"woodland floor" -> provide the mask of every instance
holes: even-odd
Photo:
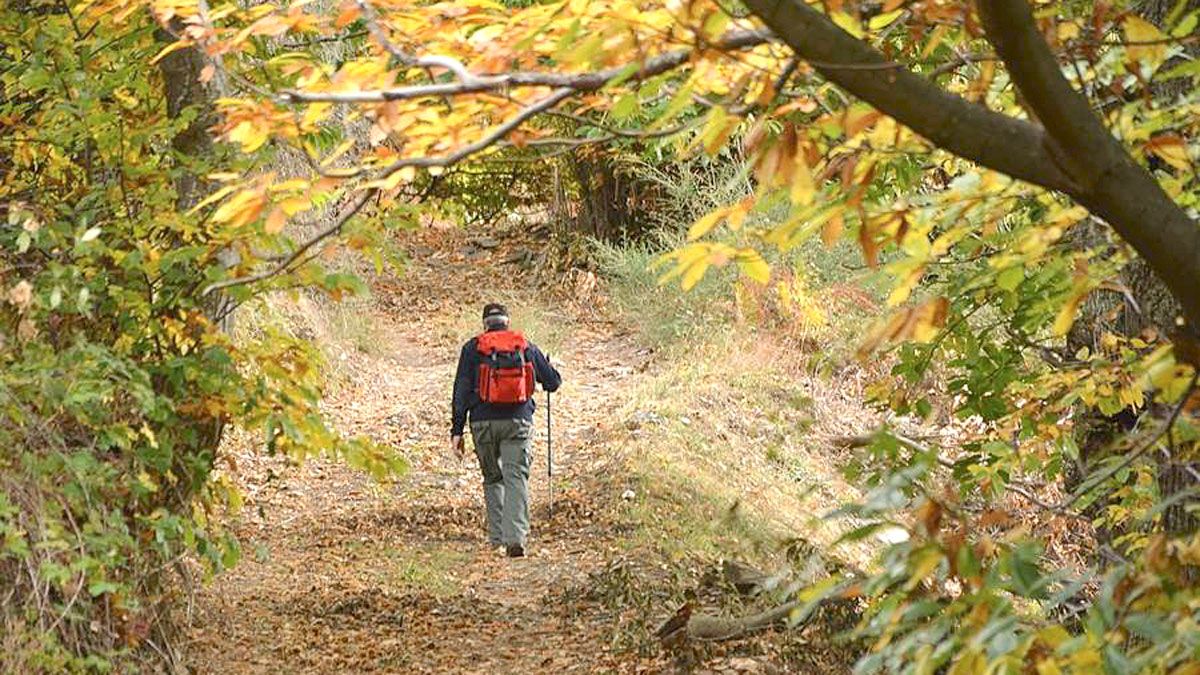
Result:
[[[520,298],[525,291],[511,286],[517,267],[482,267],[475,259],[497,255],[469,244],[460,233],[425,230],[412,234],[404,244],[419,251],[404,276],[375,283],[371,306],[372,346],[337,356],[340,383],[330,391],[326,409],[342,430],[400,448],[412,465],[409,474],[384,486],[334,461],[314,459],[286,470],[278,462],[231,450],[229,471],[247,497],[233,528],[243,543],[243,562],[202,587],[191,601],[191,626],[183,649],[194,672],[658,672],[666,666],[660,657],[642,658],[605,647],[614,618],[601,607],[563,607],[562,592],[580,587],[613,556],[614,529],[600,519],[593,492],[580,487],[604,472],[608,458],[597,452],[612,409],[619,406],[623,379],[638,375],[629,358],[637,348],[613,335],[607,323],[552,304],[551,319],[566,325],[565,351],[552,353],[564,365],[565,386],[554,402],[555,485],[567,486],[556,497],[553,518],[548,518],[543,409],[539,409],[531,485],[533,521],[529,558],[510,560],[484,543],[479,472],[471,454],[460,464],[447,454],[449,391],[464,329],[453,321],[494,295]],[[572,365],[587,357],[590,383],[582,386]]]

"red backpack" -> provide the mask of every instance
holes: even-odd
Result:
[[[521,333],[506,330],[485,332],[477,338],[477,350],[481,359],[478,375],[477,393],[481,401],[491,404],[521,404],[533,399],[535,383],[533,363],[525,358],[529,344]]]

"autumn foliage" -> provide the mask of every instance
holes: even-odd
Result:
[[[806,593],[861,597],[862,671],[1196,672],[1199,543],[1195,529],[1196,481],[1163,478],[1196,473],[1197,255],[1197,9],[1184,0],[1151,17],[1146,3],[983,1],[973,3],[746,2],[749,11],[713,3],[561,2],[515,7],[485,0],[443,2],[237,3],[102,0],[66,6],[28,0],[4,7],[0,59],[0,207],[4,215],[0,437],[11,450],[0,461],[0,568],[26,604],[5,616],[6,651],[80,668],[154,640],[164,564],[194,554],[216,569],[235,563],[239,550],[211,517],[237,494],[211,477],[222,429],[232,423],[261,433],[265,452],[333,453],[380,474],[399,462],[367,441],[343,440],[322,421],[312,346],[274,333],[238,344],[219,328],[233,310],[275,291],[314,286],[336,297],[360,289],[357,279],[325,269],[323,253],[348,247],[384,263],[386,230],[440,208],[423,199],[441,176],[469,163],[543,160],[587,146],[621,146],[661,163],[702,153],[736,165],[753,182],[753,195],[693,218],[682,246],[656,261],[664,282],[691,288],[715,268],[735,268],[748,285],[772,281],[771,256],[817,238],[828,244],[849,238],[890,281],[887,314],[863,334],[861,356],[890,359],[892,375],[874,387],[876,403],[899,414],[954,426],[954,442],[928,446],[881,430],[848,468],[867,487],[865,499],[835,515],[852,517],[849,541],[897,525],[907,531],[852,588],[830,579]],[[1176,307],[1167,321],[1131,333],[1098,329],[1086,345],[1069,337],[1091,302],[1109,296],[1112,312],[1141,313],[1124,275],[1144,259]],[[198,59],[192,98],[181,114],[168,114],[160,65],[183,55]],[[198,155],[177,143],[195,119],[211,115],[214,147]],[[1070,560],[1051,548],[1071,528],[1089,532],[1089,543]],[[1121,418],[1102,443],[1087,436],[1084,421]],[[203,184],[196,200],[182,193],[187,180]]]

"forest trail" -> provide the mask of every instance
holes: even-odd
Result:
[[[233,673],[286,672],[631,672],[650,668],[629,655],[615,656],[603,647],[612,619],[560,603],[562,592],[578,587],[614,553],[612,532],[596,519],[593,498],[577,484],[606,470],[599,440],[613,411],[622,407],[622,381],[637,374],[628,357],[637,351],[605,326],[562,307],[545,308],[564,335],[562,351],[546,350],[563,363],[564,387],[554,400],[555,485],[560,487],[552,520],[548,518],[544,394],[539,395],[531,486],[532,527],[529,558],[511,560],[486,545],[483,535],[480,476],[472,453],[459,464],[448,453],[449,392],[465,324],[461,317],[492,297],[533,301],[529,291],[494,286],[518,278],[517,268],[478,261],[502,259],[503,252],[475,248],[458,231],[425,229],[404,236],[404,245],[417,252],[404,276],[375,283],[372,310],[374,348],[340,357],[343,382],[328,393],[327,412],[345,433],[365,435],[401,449],[412,466],[407,476],[383,486],[337,462],[318,458],[283,471],[276,461],[234,451],[231,472],[247,497],[234,529],[243,543],[243,562],[197,591],[184,651],[194,672]],[[578,363],[586,362],[589,383],[581,383]]]

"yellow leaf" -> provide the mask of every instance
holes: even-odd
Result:
[[[906,11],[902,8],[879,14],[871,18],[868,23],[868,27],[872,30],[878,30],[886,27],[890,25]]]
[[[265,195],[261,190],[251,189],[239,192],[223,204],[214,212],[212,219],[217,222],[225,222],[235,228],[240,227],[256,220],[260,215],[265,203]]]
[[[709,14],[705,19],[702,28],[704,36],[709,40],[715,40],[720,37],[725,31],[730,22],[730,16],[720,9]]]
[[[1188,171],[1192,168],[1186,145],[1182,138],[1174,134],[1166,134],[1152,139],[1146,144],[1148,149],[1175,169],[1182,171]]]
[[[1068,21],[1057,24],[1058,39],[1062,42],[1066,42],[1079,37],[1082,31],[1080,24],[1074,21]]]
[[[909,299],[912,292],[923,278],[926,267],[922,260],[909,258],[901,261],[891,266],[893,274],[901,278],[899,282],[887,298],[886,303],[889,307],[899,306]]]
[[[678,250],[670,252],[655,259],[650,266],[653,271],[659,269],[673,260],[677,264],[659,278],[659,284],[663,284],[680,275],[695,261],[708,255],[710,248],[707,244],[697,243],[688,245]]]
[[[153,66],[168,55],[176,51],[193,46],[191,42],[187,40],[179,40],[169,45],[163,49],[155,56],[150,60],[149,64]]]
[[[838,11],[831,13],[830,18],[835,24],[856,38],[862,38],[864,34],[862,28],[861,24],[857,18],[845,12]]]
[[[228,132],[227,136],[230,141],[240,144],[244,152],[252,152],[260,148],[266,141],[269,135],[267,130],[256,125],[249,120],[243,120],[236,125]]]
[[[1127,54],[1132,66],[1148,65],[1151,72],[1155,71],[1165,61],[1168,51],[1163,34],[1156,26],[1132,13],[1125,16],[1123,26],[1127,40],[1131,43],[1160,43],[1158,44],[1133,44],[1127,48]]]
[[[289,217],[294,216],[295,214],[310,208],[312,202],[308,199],[303,197],[293,197],[282,200],[277,206]]]
[[[742,274],[762,284],[767,284],[770,280],[770,266],[763,258],[759,252],[751,248],[744,248],[738,251],[737,258],[737,263]]]
[[[507,30],[507,26],[503,24],[494,24],[489,26],[485,26],[473,32],[468,40],[473,46],[480,47],[488,45],[503,34]]]
[[[236,189],[237,185],[226,185],[204,199],[189,210],[189,215],[194,214],[198,212],[205,207],[222,199]]]
[[[701,136],[702,146],[707,154],[715,155],[727,142],[738,124],[738,118],[729,116],[723,108],[715,107],[710,114],[704,130]]]
[[[383,178],[371,181],[365,184],[364,187],[377,187],[387,191],[393,190],[402,183],[412,182],[416,175],[416,168],[412,166],[407,166],[394,171],[387,176]],[[431,175],[436,175],[431,172]]]
[[[939,297],[921,306],[914,315],[915,319],[911,328],[911,339],[920,343],[927,343],[933,340],[944,325],[947,317],[949,306],[948,300],[943,297]]]
[[[795,152],[793,177],[790,194],[793,204],[807,206],[812,204],[816,195],[816,189],[815,182],[803,150]]]
[[[701,258],[690,265],[682,275],[681,286],[684,291],[690,290],[702,279],[709,265],[708,258]]]
[[[699,219],[689,228],[687,237],[689,241],[694,241],[708,234],[728,213],[728,208],[723,207],[707,214]]]
[[[1053,325],[1053,331],[1056,336],[1064,336],[1068,333],[1074,322],[1078,308],[1091,289],[1085,287],[1081,288],[1077,287],[1068,300],[1060,310]]]
[[[353,148],[357,141],[356,137],[350,137],[343,141],[337,148],[321,161],[320,165],[324,167],[335,161],[349,150]]]
[[[317,125],[328,117],[333,107],[331,103],[315,103],[307,105],[301,118],[301,127],[304,129],[314,129]]]
[[[754,196],[748,196],[730,208],[728,213],[727,224],[731,230],[735,231],[739,230],[747,217],[754,204]]]

